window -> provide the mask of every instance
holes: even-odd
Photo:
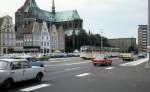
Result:
[[[49,42],[47,42],[47,46],[49,46]]]
[[[44,46],[46,46],[46,42],[44,42]]]
[[[13,64],[12,69],[15,70],[23,68],[22,67],[21,62],[13,62],[12,66]]]
[[[24,61],[23,64],[23,68],[31,68],[31,67],[28,61]]]

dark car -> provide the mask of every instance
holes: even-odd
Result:
[[[95,66],[100,65],[104,65],[111,66],[112,62],[112,60],[108,55],[104,55],[98,54],[94,56],[92,60],[93,65]]]

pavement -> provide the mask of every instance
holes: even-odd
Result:
[[[136,59],[135,61],[131,62],[122,61],[121,59],[115,58],[113,59],[112,66],[109,67],[105,66],[96,66],[98,67],[93,66],[90,60],[83,60],[77,57],[73,57],[75,58],[64,58],[52,59],[48,62],[45,62],[46,66],[45,65],[46,70],[46,74],[41,83],[33,83],[32,81],[17,83],[11,89],[1,90],[0,88],[0,92],[150,92],[150,69],[145,68],[146,66],[146,59]]]

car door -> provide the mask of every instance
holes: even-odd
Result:
[[[23,72],[22,63],[18,61],[14,61],[16,62],[12,62],[11,65],[12,67],[10,76],[14,79],[15,82],[22,81],[23,79]]]
[[[25,80],[33,79],[35,76],[34,75],[34,71],[29,62],[27,61],[23,61],[23,75]]]

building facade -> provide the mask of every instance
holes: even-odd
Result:
[[[146,25],[139,25],[138,32],[138,48],[139,52],[146,52],[147,48],[147,32],[148,26]]]
[[[51,37],[50,37],[52,41],[50,41],[52,45],[51,46],[51,50],[59,50],[64,51],[65,49],[65,36],[63,36],[69,32],[67,31],[72,32],[74,30],[78,32],[81,30],[83,30],[82,28],[82,24],[83,20],[80,17],[77,11],[76,10],[68,11],[56,12],[55,9],[55,5],[54,0],[52,0],[52,11],[46,11],[39,8],[35,1],[36,0],[26,0],[24,4],[21,8],[19,8],[15,14],[15,29],[17,33],[16,36],[17,40],[19,40],[23,39],[22,37],[25,26],[29,25],[35,22],[39,23],[43,23],[43,21],[45,21]]]
[[[41,29],[41,53],[47,53],[51,52],[51,49],[50,46],[51,48],[50,43],[50,34],[48,30],[48,28],[46,22],[43,22],[43,23],[40,29]]]
[[[127,52],[131,49],[134,49],[135,51],[136,47],[136,38],[117,38],[115,39],[109,39],[108,41],[110,46],[114,48],[118,48],[120,52]]]
[[[50,35],[47,27],[46,22],[41,23],[35,22],[33,23],[32,23],[28,25],[27,24],[24,28],[23,37],[23,49],[24,47],[23,51],[26,52],[34,52],[49,53],[51,51],[50,48]]]
[[[13,52],[16,45],[16,35],[15,34],[13,22],[11,17],[7,15],[8,16],[5,16],[1,18],[0,19],[0,54],[5,54],[12,53]]]

